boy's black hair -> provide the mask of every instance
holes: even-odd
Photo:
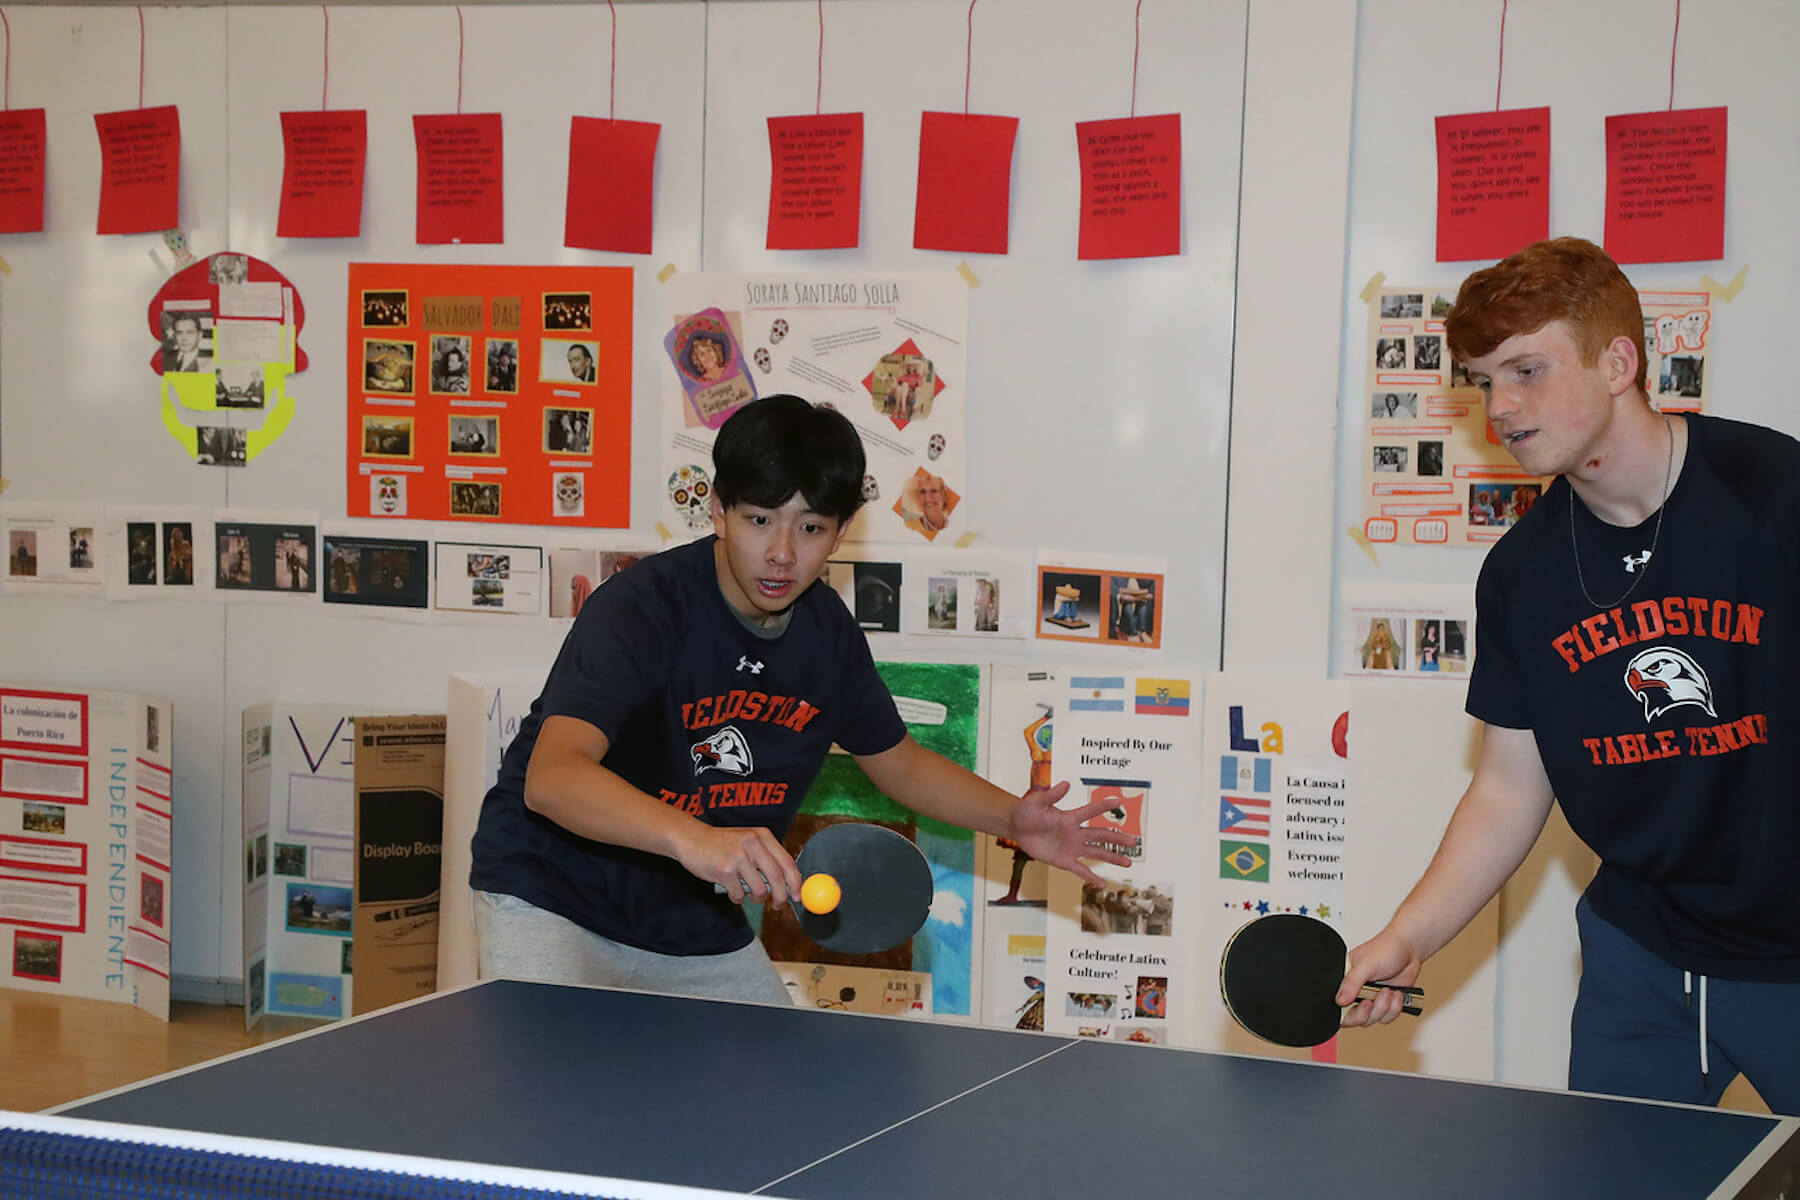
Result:
[[[862,485],[867,462],[858,432],[839,411],[814,405],[794,394],[776,394],[754,401],[731,416],[720,429],[713,448],[715,494],[725,510],[741,503],[766,508],[780,508],[798,493],[812,511],[847,522],[863,504]]]

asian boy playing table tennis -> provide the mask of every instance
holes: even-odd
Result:
[[[1794,902],[1794,849],[1800,845],[1800,742],[1787,724],[1800,657],[1800,442],[1772,430],[1714,417],[1660,414],[1646,396],[1644,327],[1636,288],[1597,245],[1565,237],[1536,244],[1464,281],[1447,323],[1448,344],[1483,393],[1492,430],[1530,475],[1559,477],[1489,552],[1476,587],[1478,647],[1466,707],[1486,725],[1478,765],[1430,866],[1384,930],[1352,952],[1339,1003],[1370,978],[1412,983],[1422,964],[1460,930],[1524,860],[1555,801],[1602,863],[1576,910],[1583,965],[1572,1025],[1569,1086],[1582,1090],[1712,1105],[1741,1070],[1775,1112],[1800,1113],[1800,906]],[[1389,993],[1351,1008],[1346,1025],[1393,1020],[1401,998]]]
[[[788,394],[752,401],[721,426],[714,449],[713,536],[648,557],[610,580],[583,605],[539,697],[509,748],[480,812],[471,873],[481,974],[785,1003],[788,995],[739,906],[745,895],[776,905],[798,895],[802,876],[780,841],[834,742],[850,753],[882,792],[922,815],[1010,838],[1033,856],[1098,884],[1084,860],[1127,865],[1117,831],[1083,826],[1104,805],[1057,809],[1067,784],[1014,797],[916,743],[907,733],[855,620],[821,577],[862,500],[865,458],[858,433],[841,414]]]

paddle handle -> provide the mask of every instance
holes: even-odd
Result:
[[[1424,990],[1414,986],[1377,982],[1369,982],[1362,985],[1359,991],[1359,999],[1373,999],[1382,990],[1399,991],[1406,997],[1401,1012],[1415,1016],[1422,1015]]]

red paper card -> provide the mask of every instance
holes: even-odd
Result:
[[[285,159],[277,234],[281,237],[355,237],[360,235],[367,143],[366,110],[287,112],[281,114]]]
[[[565,245],[569,247],[642,254],[652,252],[654,208],[654,167],[660,124],[576,116],[571,119],[568,182],[565,215]]]
[[[1549,235],[1550,109],[1540,108],[1440,116],[1436,120],[1437,156],[1437,262],[1502,258]]]
[[[921,121],[914,243],[916,249],[1005,254],[1008,249],[1011,165],[1018,123],[1015,117],[924,112]]]
[[[1081,198],[1078,257],[1083,260],[1171,255],[1180,253],[1180,180],[1181,138],[1179,113],[1158,116],[1083,122],[1076,127],[1081,176]]]
[[[417,115],[413,116],[417,162],[416,241],[420,244],[467,243],[501,243],[504,239],[503,198],[503,142],[501,113]]]
[[[828,249],[856,247],[859,243],[861,182],[863,153],[863,113],[767,118],[771,157],[771,179],[766,242],[767,249]]]
[[[1727,108],[1720,107],[1611,116],[1606,119],[1607,193],[1604,235],[1605,249],[1620,263],[1714,260],[1723,258],[1727,151]]]
[[[97,229],[100,234],[158,232],[178,227],[180,144],[179,114],[175,105],[94,115],[102,156],[102,171]]]
[[[42,232],[46,147],[45,110],[38,108],[0,112],[0,233]]]

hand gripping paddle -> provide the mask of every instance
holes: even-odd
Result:
[[[1274,914],[1255,919],[1238,930],[1226,944],[1220,966],[1220,990],[1229,1013],[1244,1029],[1264,1040],[1284,1046],[1303,1047],[1323,1044],[1338,1032],[1342,1011],[1334,999],[1346,971],[1347,955],[1344,940],[1332,926],[1313,918],[1294,914]],[[1402,991],[1406,997],[1403,1013],[1421,1014],[1422,988],[1370,981],[1360,989],[1369,999],[1381,989]]]
[[[934,887],[930,869],[915,843],[893,830],[876,824],[848,821],[824,826],[809,839],[795,860],[804,881],[819,875],[831,876],[841,891],[837,904],[822,913],[811,912],[796,900],[789,901],[802,931],[819,946],[848,955],[869,954],[888,950],[912,938],[928,917]]]

